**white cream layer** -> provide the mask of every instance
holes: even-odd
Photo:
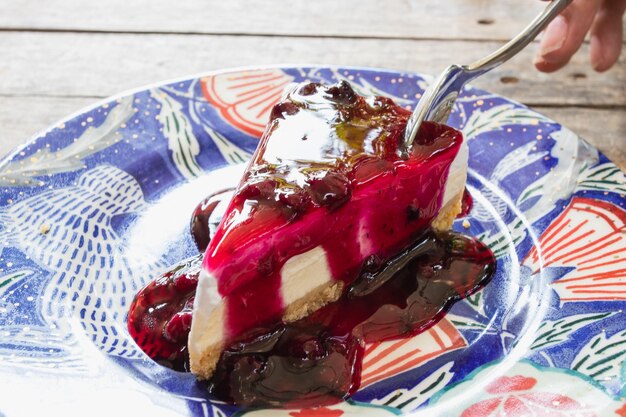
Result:
[[[198,286],[196,290],[191,331],[189,337],[188,346],[192,364],[198,363],[201,356],[211,347],[223,344],[225,327],[224,304],[217,290],[217,280],[204,269],[200,273]],[[281,288],[283,301],[286,306],[304,297],[314,289],[332,280],[326,253],[322,247],[318,246],[302,254],[293,257],[287,261],[281,270]],[[447,205],[463,191],[466,183],[468,160],[468,147],[464,141],[458,154],[451,165],[445,188],[442,208]]]

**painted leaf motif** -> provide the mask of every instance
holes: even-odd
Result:
[[[205,130],[209,135],[217,146],[222,155],[229,164],[240,164],[246,162],[250,159],[251,155],[250,153],[242,149],[233,143],[229,141],[221,134],[205,126]]]
[[[490,223],[495,218],[501,217],[501,213],[507,211],[516,204],[493,182],[471,168],[467,171],[469,175],[479,180],[483,185],[482,189],[475,191],[470,185],[468,188],[474,197],[474,206],[471,212],[471,218],[476,218],[480,220],[480,216],[484,216]],[[527,234],[527,229],[531,226],[519,210],[513,210],[515,217],[507,224],[493,231],[487,231],[480,234],[476,237],[489,247],[497,258],[502,258],[508,254],[516,258],[515,245],[525,238]]]
[[[472,211],[472,216],[480,220],[486,221],[490,221],[493,215],[490,211],[494,209],[499,217],[505,217],[511,204],[507,200],[510,198],[504,189],[500,186],[506,178],[517,173],[521,170],[544,158],[549,153],[546,151],[536,151],[536,146],[534,142],[530,142],[515,149],[503,157],[497,164],[493,170],[489,178],[490,182],[496,185],[491,187],[485,185],[481,190],[482,196],[490,203],[489,206],[477,204]],[[540,195],[544,185],[535,185],[533,189]],[[518,200],[517,207],[521,207],[521,203]]]
[[[571,334],[580,329],[592,323],[614,315],[614,313],[589,313],[587,314],[579,314],[570,316],[555,320],[544,321],[537,331],[537,336],[531,346],[532,350],[544,349],[552,347],[568,340]]]
[[[157,118],[163,129],[163,134],[168,141],[168,147],[171,153],[172,159],[178,170],[185,178],[194,178],[201,174],[202,170],[197,161],[196,158],[200,152],[200,144],[195,136],[190,122],[182,111],[182,105],[163,91],[159,89],[151,90],[151,95],[154,100],[160,104],[161,108]]]
[[[0,294],[2,294],[6,289],[27,277],[33,274],[33,270],[20,270],[8,274],[4,276],[0,277]]]
[[[498,398],[493,398],[485,400],[473,404],[462,412],[461,417],[485,417],[497,415],[501,413],[495,414],[500,406],[501,406],[502,400]]]
[[[410,389],[402,389],[396,390],[384,397],[379,399],[375,399],[371,401],[374,404],[392,407],[408,412],[415,410],[421,405],[427,402],[430,398],[441,390],[450,382],[454,375],[451,370],[455,362],[449,362],[436,370],[414,387]]]
[[[622,194],[626,194],[626,174],[618,168],[615,164],[608,162],[593,167],[584,171],[579,177],[578,180],[577,190],[602,191],[614,192]]]
[[[608,337],[603,333],[595,336],[581,349],[574,359],[571,366],[572,369],[599,381],[603,381],[619,377],[621,365],[626,357],[626,330]]]
[[[513,248],[526,237],[526,231],[527,225],[525,225],[523,221],[518,218],[507,225],[507,233],[500,232],[491,234],[489,233],[482,233],[476,238],[479,240],[490,248],[498,260],[499,259],[510,253]]]
[[[467,297],[466,296],[467,303],[472,304],[473,308],[484,313],[484,302],[483,293],[482,289],[471,295]]]
[[[10,326],[14,323],[0,323],[0,334],[6,335],[2,340],[15,346],[31,346],[33,349],[15,349],[16,359],[21,361],[20,367],[45,368],[52,362],[56,367],[54,371],[76,373],[89,371],[94,365],[81,350],[75,328],[81,328],[79,338],[109,354],[130,357],[141,355],[126,331],[125,314],[134,295],[154,272],[164,267],[161,259],[125,251],[125,243],[112,225],[111,218],[116,215],[143,213],[147,207],[140,184],[128,173],[110,165],[101,164],[81,174],[72,185],[52,189],[25,197],[2,209],[3,227],[0,231],[3,243],[24,255],[46,272],[40,289],[33,285],[28,289],[44,325],[40,327],[34,324],[16,330]],[[47,349],[58,349],[58,355],[50,355]],[[47,344],[45,349],[38,349],[37,341]],[[48,225],[47,233],[42,233],[43,225]]]
[[[7,293],[10,288],[29,277],[34,273],[30,270],[20,270],[18,271],[12,272],[4,276],[0,277],[0,295]],[[0,299],[0,317],[10,317],[12,312],[16,308],[14,303],[6,301],[6,297],[5,299]],[[0,347],[2,344],[2,340],[7,341],[7,333],[12,333],[8,329],[4,329],[5,334],[0,339]],[[1,319],[0,323],[2,323]]]
[[[480,240],[487,244],[498,258],[503,256],[527,236],[527,231],[531,224],[543,217],[553,209],[557,200],[569,198],[575,190],[577,176],[588,167],[596,164],[599,157],[597,151],[581,140],[572,132],[567,129],[563,128],[549,135],[555,142],[549,153],[552,160],[558,161],[550,171],[528,186],[521,192],[516,201],[506,201],[508,197],[503,194],[500,188],[486,185],[491,181],[498,183],[508,176],[522,168],[548,155],[547,151],[533,152],[534,143],[523,145],[507,155],[495,168],[492,177],[483,181],[486,186],[480,192],[496,210],[500,214],[506,213],[507,207],[513,206],[524,209],[507,226],[510,237],[501,232],[491,234],[485,233],[479,236]],[[491,219],[492,215],[483,205],[477,204],[471,215],[477,218],[485,220]],[[546,185],[550,188],[551,192],[545,192]]]
[[[462,129],[465,138],[468,140],[472,139],[484,132],[491,132],[501,130],[506,126],[518,124],[536,124],[540,122],[553,123],[552,121],[545,117],[538,114],[527,108],[517,106],[513,104],[503,104],[505,105],[496,106],[487,110],[478,110],[473,113],[464,125]]]
[[[537,152],[532,149],[537,146],[532,142],[531,142],[517,148],[508,154],[498,162],[491,175],[491,179],[499,182],[508,176],[513,174],[517,171],[535,162],[544,158],[547,152]]]
[[[23,160],[6,160],[0,167],[0,186],[11,187],[16,186],[43,185],[44,182],[35,178],[43,175],[75,171],[85,168],[83,159],[113,145],[121,140],[115,133],[121,124],[125,123],[134,113],[132,106],[133,96],[120,99],[110,111],[103,123],[97,127],[89,127],[71,144],[59,150],[53,151],[48,148],[40,148],[36,154]]]
[[[486,332],[493,333],[497,331],[495,329],[491,329],[487,330],[489,326],[481,322],[468,317],[452,314],[454,313],[447,313],[446,317],[450,320],[453,325],[459,330],[472,331]]]
[[[26,353],[32,356],[45,354],[45,358],[46,364],[61,362],[67,361],[67,352],[58,347],[66,345],[71,338],[66,334],[55,331],[55,327],[41,326],[6,325],[1,327],[3,337],[0,343],[0,352],[6,352],[8,357],[3,359],[6,363],[13,359],[17,362],[25,362],[24,359],[16,355],[11,356],[9,353],[17,346],[28,349]]]

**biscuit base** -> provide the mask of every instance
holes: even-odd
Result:
[[[328,304],[337,301],[342,294],[345,284],[341,281],[331,281],[315,288],[306,295],[286,306],[283,318],[284,322],[292,322],[304,318]],[[224,340],[210,345],[199,355],[192,355],[190,363],[192,373],[202,380],[208,379],[213,375],[224,347]],[[463,192],[460,192],[457,196],[449,201],[440,211],[438,215],[431,224],[432,228],[437,231],[449,231],[455,219],[461,211]],[[224,300],[219,305],[209,316],[209,321],[216,323],[223,322]]]

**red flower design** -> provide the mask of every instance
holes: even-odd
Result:
[[[521,376],[521,375],[510,377],[505,376],[498,378],[486,387],[485,391],[492,394],[498,394],[505,393],[513,391],[523,391],[528,390],[532,388],[536,385],[537,381],[535,378]]]
[[[290,412],[289,415],[293,417],[338,417],[343,415],[345,413],[341,410],[335,410],[325,407],[321,407],[319,408],[307,409],[303,409],[298,411]]]
[[[428,330],[414,337],[391,341],[371,343],[366,346],[363,363],[363,370],[361,378],[361,389],[384,379],[389,378],[417,367],[448,352],[468,346],[467,342],[453,324],[444,317],[439,323]]]
[[[622,256],[626,249],[626,210],[610,202],[587,198],[574,197],[570,203],[545,231],[540,238],[538,246],[532,249],[522,263],[537,272],[543,263],[543,267],[562,267],[575,268],[558,279],[552,284],[562,301],[626,300],[626,292],[623,285],[623,280],[626,275],[626,257]]]
[[[621,417],[626,417],[626,402],[622,407],[616,410],[615,409],[615,414],[619,415]]]
[[[271,109],[279,100],[283,90],[294,78],[278,69],[269,69],[264,71],[247,71],[217,74],[206,77],[201,80],[202,91],[207,101],[216,107],[222,117],[231,124],[244,132],[256,137],[261,136],[269,119]]]
[[[531,391],[536,385],[538,381],[534,378],[518,375],[511,377],[500,377],[487,386],[484,390],[493,397],[474,403],[462,413],[461,417],[523,417],[532,415],[556,417],[565,417],[575,415],[579,417],[593,417],[597,415],[592,411],[586,410],[581,404],[571,398],[564,395],[546,392]]]

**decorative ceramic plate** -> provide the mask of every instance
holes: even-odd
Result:
[[[151,361],[138,349],[126,330],[125,315],[136,291],[163,269],[197,252],[187,229],[192,208],[209,192],[237,182],[242,165],[254,150],[272,106],[288,83],[305,80],[332,82],[346,78],[361,94],[387,95],[408,108],[416,103],[427,82],[421,75],[368,69],[306,67],[224,71],[144,89],[108,100],[49,129],[0,164],[0,415],[79,415],[330,416],[381,416],[419,412],[431,416],[626,415],[622,391],[626,382],[623,363],[626,356],[626,197],[626,176],[613,164],[566,128],[519,104],[493,94],[470,88],[459,98],[449,123],[463,131],[471,152],[468,187],[476,203],[466,221],[458,221],[454,228],[478,237],[492,248],[498,259],[498,273],[486,288],[456,305],[435,327],[411,339],[367,345],[361,389],[348,402],[312,410],[243,410],[212,400],[193,375],[172,371]]]

